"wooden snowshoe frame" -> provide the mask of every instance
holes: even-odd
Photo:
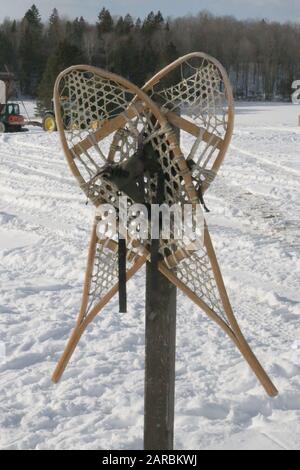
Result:
[[[179,59],[159,72],[141,90],[123,78],[103,70],[88,66],[74,66],[60,74],[55,85],[54,98],[58,129],[70,169],[90,201],[97,207],[104,203],[111,203],[117,210],[120,192],[116,186],[100,177],[101,168],[108,162],[121,162],[130,159],[137,150],[139,134],[143,133],[159,155],[161,167],[165,177],[165,199],[168,204],[183,203],[199,204],[199,187],[206,191],[219,171],[232,137],[234,118],[234,106],[231,88],[226,72],[219,62],[204,53],[193,53]],[[159,262],[159,270],[166,278],[180,289],[214,321],[230,337],[270,396],[276,396],[278,391],[258,361],[243,335],[232,310],[207,226],[205,223],[204,245],[190,252],[182,242],[160,241],[160,253],[163,261]],[[98,219],[96,215],[91,239],[81,308],[75,327],[52,377],[54,383],[59,381],[83,333],[87,327],[118,291],[118,245],[115,239],[99,240],[96,230]],[[139,241],[129,239],[127,247],[127,281],[150,259],[149,246]],[[178,144],[175,131],[176,127],[193,138],[191,148],[184,154]],[[150,180],[146,182],[148,202],[152,204],[156,191],[155,181]]]

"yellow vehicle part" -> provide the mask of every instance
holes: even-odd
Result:
[[[53,132],[57,130],[55,117],[54,116],[49,114],[44,117],[43,123],[43,127],[46,132]]]

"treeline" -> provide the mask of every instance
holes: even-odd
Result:
[[[94,24],[89,23],[82,17],[72,20],[60,17],[58,10],[54,9],[48,21],[44,24],[37,8],[34,4],[26,13],[21,21],[6,19],[0,26],[0,72],[6,66],[18,75],[22,94],[37,97],[43,106],[49,106],[51,99],[54,81],[60,71],[73,64],[86,63],[101,67],[122,75],[140,86],[156,71],[179,56],[194,51],[201,51],[211,54],[221,61],[229,73],[236,98],[241,99],[289,99],[291,94],[291,85],[294,80],[300,78],[300,25],[289,23],[284,24],[264,21],[239,21],[232,17],[216,17],[207,12],[202,12],[198,15],[172,19],[163,17],[160,12],[150,13],[145,19],[135,18],[129,15],[114,18],[105,7],[101,10]]]

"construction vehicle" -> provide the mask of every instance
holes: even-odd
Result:
[[[13,92],[15,79],[14,75],[8,71],[0,73],[0,133],[12,131],[17,132],[24,130],[25,120],[24,116],[21,115],[20,110],[19,104],[12,102],[7,101]]]
[[[57,128],[55,114],[53,101],[52,100],[51,108],[46,110],[45,111],[43,117],[43,121],[42,123],[44,131],[49,132],[53,132],[57,130]]]
[[[24,116],[20,115],[20,108],[18,104],[10,102],[6,104],[0,104],[0,133],[9,132],[9,131],[18,132],[24,130],[25,122]]]
[[[51,102],[51,108],[48,109],[44,111],[42,124],[44,131],[49,132],[53,132],[57,130],[56,118],[55,114],[54,105],[53,99]],[[62,97],[61,100],[61,106],[63,111],[65,111],[71,106],[67,97]],[[71,128],[70,127],[70,117],[68,112],[63,119],[63,121],[65,129]]]

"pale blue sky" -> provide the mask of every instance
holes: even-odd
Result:
[[[110,9],[113,14],[124,14],[128,12],[136,17],[139,16],[143,17],[150,11],[159,9],[167,16],[179,16],[186,15],[190,13],[194,14],[204,9],[209,9],[212,13],[219,14],[228,14],[233,15],[239,18],[265,18],[283,21],[291,21],[300,22],[300,0],[103,0],[26,0],[0,0],[0,20],[6,17],[17,18],[21,18],[26,10],[34,3],[38,6],[42,14],[43,18],[47,18],[54,7],[57,7],[62,15],[66,15],[72,18],[83,15],[87,20],[94,21],[103,5]]]

